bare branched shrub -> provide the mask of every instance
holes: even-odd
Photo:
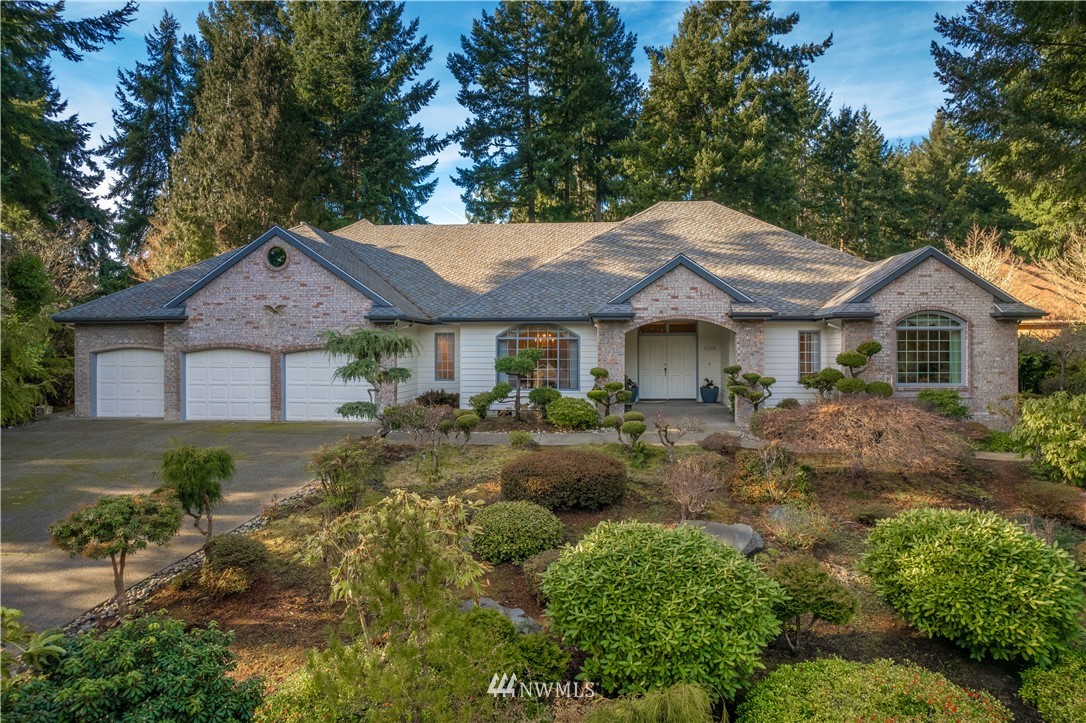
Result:
[[[659,412],[651,419],[660,440],[667,451],[670,464],[675,462],[675,448],[679,441],[688,433],[704,431],[704,423],[701,418],[691,415],[684,415],[673,417],[663,412]]]
[[[967,234],[963,244],[959,245],[947,239],[946,246],[949,255],[980,276],[995,285],[1003,288],[1007,287],[1017,274],[1021,266],[1021,261],[1011,247],[1003,244],[1001,232],[993,228],[982,228],[975,223]]]
[[[854,471],[871,470],[948,473],[957,470],[960,462],[969,452],[968,443],[957,433],[953,422],[905,401],[879,397],[853,396],[763,415],[756,420],[756,433],[769,440],[783,442],[799,452],[836,454],[845,457]]]
[[[1037,265],[1045,274],[1047,280],[1057,294],[1077,307],[1078,321],[1086,321],[1086,235],[1078,234],[1072,236],[1063,253],[1056,258],[1040,260]]]
[[[668,468],[665,481],[671,496],[681,505],[681,519],[686,520],[688,516],[695,517],[704,511],[713,493],[721,486],[721,475],[720,460],[714,456],[707,455],[683,458]]]

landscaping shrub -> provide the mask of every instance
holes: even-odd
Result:
[[[960,461],[969,454],[968,444],[957,433],[954,423],[906,401],[861,395],[855,395],[756,417],[752,422],[753,431],[766,439],[785,442],[798,451],[810,453],[832,453],[844,457],[855,471],[869,470],[950,473],[958,469]]]
[[[774,607],[775,614],[785,623],[784,634],[788,645],[794,651],[802,647],[803,633],[819,620],[838,625],[846,624],[858,610],[858,600],[845,586],[830,576],[816,559],[810,556],[794,556],[781,559],[769,569],[768,575],[784,589],[788,597]]]
[[[704,511],[711,497],[721,487],[721,471],[719,458],[709,455],[702,455],[680,459],[670,466],[665,475],[665,484],[671,496],[680,506],[681,519],[686,520],[688,516],[696,517]]]
[[[534,597],[544,604],[546,600],[543,590],[543,577],[547,569],[560,557],[562,550],[557,547],[534,555],[525,560],[522,565],[522,571],[524,575],[526,585]]]
[[[833,658],[823,658],[814,661],[781,666],[755,686],[737,710],[737,723],[835,723],[866,720],[889,721],[898,720],[950,723],[965,721],[972,723],[1007,723],[1012,720],[1011,713],[989,694],[961,688],[937,673],[911,664],[897,664],[886,659],[864,664]]]
[[[499,382],[490,392],[481,392],[470,397],[468,401],[471,408],[480,419],[486,418],[492,405],[507,398],[513,391],[513,386],[506,382]]]
[[[835,387],[839,392],[846,395],[863,393],[866,390],[867,384],[864,380],[853,377],[844,377],[836,382]]]
[[[926,409],[949,419],[960,420],[971,418],[971,413],[968,407],[962,403],[960,395],[956,390],[922,390],[917,395],[916,400],[919,405]]]
[[[543,633],[517,634],[514,629],[511,642],[514,649],[512,665],[520,669],[518,676],[523,679],[546,683],[564,680],[572,657],[565,650]],[[502,616],[502,621],[511,628],[512,624]]]
[[[594,405],[583,399],[568,397],[564,397],[551,402],[547,407],[547,419],[557,427],[564,430],[590,429],[599,426],[598,414]]]
[[[1054,665],[1048,668],[1037,666],[1031,667],[1022,673],[1022,683],[1019,693],[1020,697],[1036,707],[1046,723],[1081,723],[1086,720],[1086,652],[1080,650],[1066,655]]]
[[[865,391],[868,395],[888,398],[892,396],[893,392],[893,388],[891,384],[883,381],[874,381],[867,383]]]
[[[252,584],[252,578],[245,570],[235,567],[229,567],[217,569],[206,563],[201,566],[199,581],[200,588],[206,596],[213,600],[220,600],[229,596],[248,590]]]
[[[729,481],[730,492],[737,500],[754,504],[781,503],[791,500],[800,500],[806,498],[808,487],[808,472],[796,463],[794,455],[775,440],[761,449],[753,450],[741,449],[736,454],[736,467]]]
[[[553,402],[561,398],[561,393],[556,389],[549,387],[539,387],[531,390],[528,395],[529,402],[546,417],[547,410],[547,406]]]
[[[1032,452],[1037,470],[1054,480],[1080,487],[1086,487],[1086,395],[1071,395],[1062,390],[1049,397],[1023,400],[1020,419],[1012,431],[1013,440],[1022,448]]]
[[[583,723],[713,723],[712,709],[713,699],[699,686],[681,683],[659,690],[651,691],[640,697],[615,699],[593,707],[583,719]]]
[[[521,430],[513,430],[508,433],[508,437],[511,447],[518,449],[538,449],[540,445],[529,432]]]
[[[740,448],[740,437],[730,434],[715,432],[702,439],[698,443],[704,450],[722,455],[733,454]]]
[[[214,570],[220,572],[229,568],[236,568],[248,573],[258,573],[267,565],[268,555],[265,545],[259,540],[243,534],[223,534],[213,538],[208,548],[206,564]]]
[[[456,392],[449,392],[444,390],[435,389],[424,392],[416,398],[416,402],[420,405],[429,407],[440,406],[447,406],[456,409],[460,407],[460,394]]]
[[[1071,553],[1073,558],[1082,570],[1086,572],[1086,542],[1081,542],[1073,547]]]
[[[832,520],[816,506],[792,503],[787,503],[771,511],[766,525],[779,543],[792,550],[808,550],[815,545],[828,539],[832,528]]]
[[[782,398],[775,406],[776,409],[792,409],[800,406],[799,400],[792,398]]]
[[[739,553],[687,524],[671,529],[655,524],[602,522],[574,548],[565,550],[545,575],[543,584],[554,629],[588,656],[582,668],[582,678],[600,682],[603,690],[620,694],[642,692],[683,682],[699,685],[730,699],[758,666],[762,649],[779,634],[780,624],[771,609],[785,598],[781,588]]]
[[[127,621],[101,635],[85,633],[60,641],[67,654],[45,662],[16,680],[3,692],[2,705],[5,720],[96,721],[248,721],[261,701],[263,685],[259,679],[235,680],[229,674],[235,667],[236,656],[228,649],[234,634],[219,630],[213,622],[206,628],[188,628],[187,623],[156,613]]]
[[[539,452],[518,457],[505,464],[500,475],[502,496],[509,500],[529,500],[552,510],[581,509],[597,510],[618,501],[625,491],[627,478],[625,465],[619,459],[597,452],[572,449],[546,449]]]
[[[634,411],[625,412],[622,416],[623,422],[644,422],[646,418],[642,412]]]
[[[994,430],[988,430],[979,442],[977,446],[984,451],[991,452],[1018,452],[1018,446],[1015,442],[1011,433]]]
[[[1083,576],[1066,551],[1051,547],[1016,524],[990,512],[942,509],[915,509],[878,523],[869,538],[870,550],[861,560],[861,570],[871,576],[876,592],[925,635],[950,638],[977,659],[987,655],[1003,660],[1017,658],[1044,664],[1054,661],[1083,632],[1078,619],[1086,606]]]
[[[472,432],[481,422],[480,417],[468,410],[463,410],[469,413],[457,415],[454,422],[457,436],[464,435],[464,445],[470,440]]]
[[[331,445],[323,445],[311,456],[306,470],[317,479],[322,489],[322,502],[332,516],[353,509],[358,503],[362,494],[368,489],[379,487],[384,473],[385,449],[383,441],[379,438],[361,438],[348,436]]]
[[[498,502],[487,506],[476,513],[473,522],[478,528],[472,539],[472,550],[483,559],[491,563],[519,562],[542,551],[555,547],[562,542],[562,524],[553,513],[537,504],[522,500],[509,502]]]
[[[1053,517],[1070,521],[1079,524],[1086,525],[1086,494],[1081,489],[1062,484],[1040,480],[1030,480],[1021,484],[1016,490],[1021,504],[1032,513],[1045,517]]]

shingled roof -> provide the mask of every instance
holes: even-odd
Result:
[[[873,315],[870,291],[932,255],[955,266],[961,266],[929,246],[873,264],[713,202],[662,202],[621,222],[476,225],[378,226],[362,220],[331,233],[303,223],[287,231],[276,227],[249,244],[177,272],[57,314],[57,322],[183,321],[185,300],[275,233],[375,300],[372,320],[457,321],[580,320],[629,317],[632,312],[627,293],[680,263],[712,282],[735,299],[735,315],[750,318],[800,319]],[[996,315],[1022,317],[1041,314],[992,286]]]

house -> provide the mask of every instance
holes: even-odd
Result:
[[[902,398],[928,388],[958,390],[977,418],[988,419],[990,404],[1017,390],[1017,332],[1019,321],[1044,316],[929,246],[872,264],[712,202],[662,202],[621,222],[549,224],[378,226],[362,220],[332,233],[303,224],[289,230],[275,227],[248,244],[179,271],[56,314],[56,321],[74,325],[77,415],[185,419],[329,420],[340,402],[369,399],[365,385],[333,381],[333,370],[343,362],[321,351],[319,336],[325,330],[398,323],[417,338],[422,353],[398,362],[414,373],[396,392],[401,402],[432,388],[460,392],[462,402],[497,383],[494,358],[532,345],[546,351],[531,385],[550,385],[567,395],[583,397],[592,386],[591,368],[599,366],[637,381],[643,400],[695,400],[702,379],[721,381],[723,367],[733,364],[777,378],[771,405],[780,398],[812,398],[799,382],[801,375],[834,364],[837,353],[872,337],[884,345],[864,377],[889,381]],[[750,412],[740,404],[740,423]]]

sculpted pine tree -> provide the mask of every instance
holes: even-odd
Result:
[[[199,70],[192,123],[174,159],[168,189],[159,199],[147,245],[148,257],[140,273],[144,277],[159,276],[250,241],[273,225],[289,226],[302,219],[320,223],[320,156],[294,88],[293,61],[277,3],[218,2],[197,20],[210,58]]]
[[[205,536],[204,549],[206,553],[213,536],[213,507],[223,499],[222,483],[231,479],[236,471],[232,455],[225,448],[200,448],[190,445],[171,448],[164,454],[161,473],[167,487],[173,490],[187,515],[193,518],[195,528]],[[201,527],[201,520],[206,520],[206,529]]]
[[[182,41],[178,34],[180,23],[167,11],[163,11],[162,19],[145,39],[147,62],[137,62],[132,70],[118,70],[118,84],[115,94],[117,105],[112,112],[115,130],[99,150],[107,157],[107,166],[117,174],[108,194],[117,202],[114,230],[120,254],[139,254],[149,227],[149,218],[154,212],[156,199],[169,181],[169,161],[179,147],[190,117],[194,70],[182,49]]]
[[[419,351],[419,345],[415,338],[394,327],[390,328],[360,329],[348,335],[331,330],[322,335],[325,350],[331,354],[345,356],[351,361],[335,370],[335,378],[344,382],[365,381],[371,386],[373,399],[346,403],[337,408],[336,413],[344,417],[364,419],[375,418],[381,423],[379,434],[384,438],[391,430],[391,425],[384,415],[385,388],[389,388],[394,391],[398,383],[409,380],[412,374],[409,368],[394,366],[400,357],[413,355]]]
[[[326,197],[329,213],[349,222],[362,219],[385,224],[425,222],[416,211],[431,197],[437,181],[432,178],[437,161],[423,162],[441,151],[449,141],[426,133],[421,125],[410,120],[432,100],[439,86],[435,80],[415,81],[431,58],[432,47],[424,37],[418,38],[418,19],[403,23],[403,3],[383,2],[291,3],[286,7],[299,99],[307,112],[323,157],[330,161],[331,184]]]
[[[805,144],[821,115],[823,99],[811,86],[806,67],[830,46],[832,37],[815,44],[783,45],[776,37],[789,34],[800,18],[794,13],[779,18],[771,13],[768,2],[743,2],[738,1],[697,3],[687,8],[671,46],[651,49],[649,86],[634,139],[635,153],[628,161],[629,195],[632,206],[645,207],[659,200],[705,199],[719,201],[773,223],[793,224],[799,212],[797,180]]]

